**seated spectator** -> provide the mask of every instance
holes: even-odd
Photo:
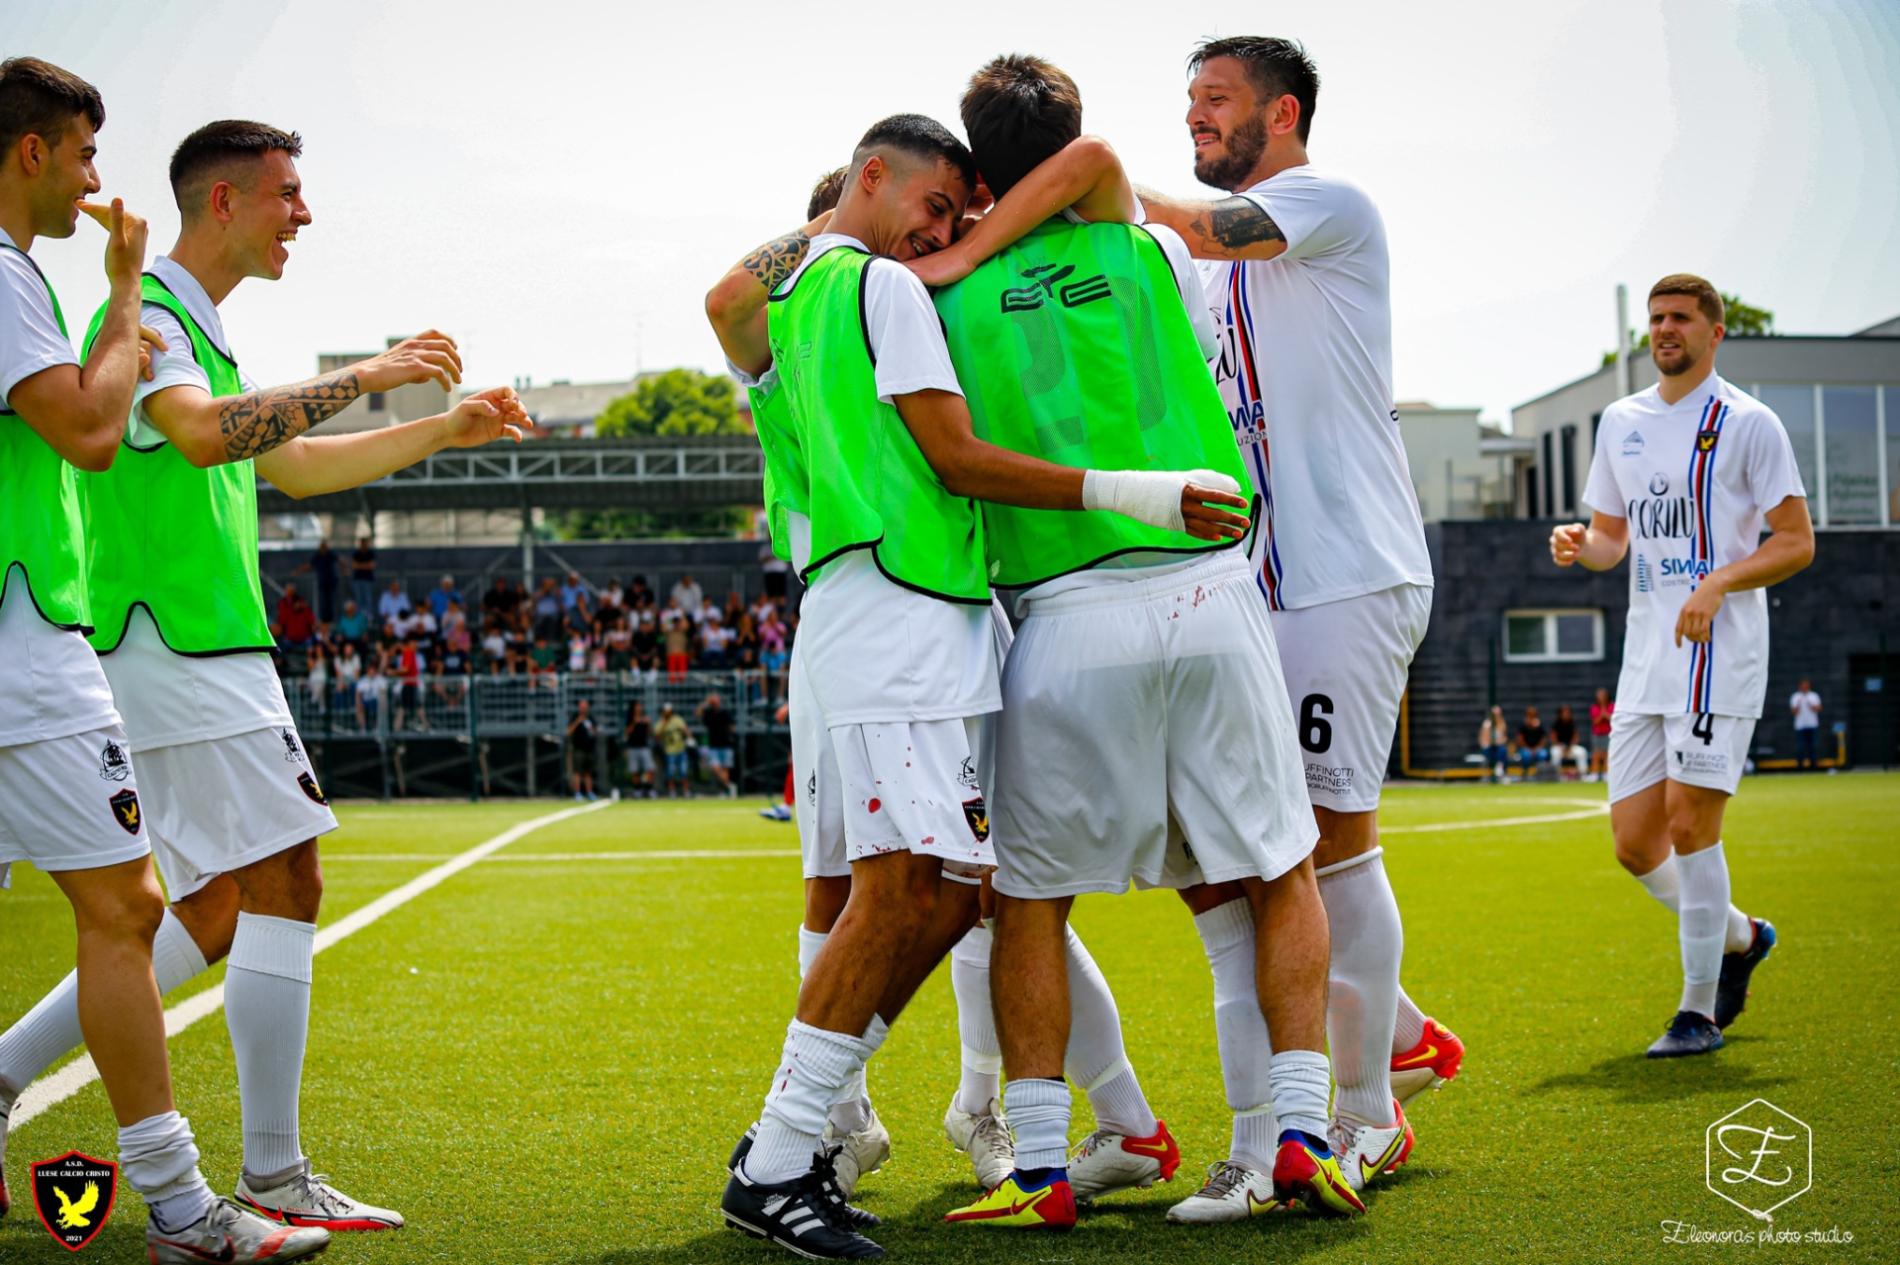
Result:
[[[1493,705],[1481,725],[1479,736],[1479,746],[1484,755],[1487,768],[1494,781],[1505,781],[1507,769],[1508,743],[1508,726],[1501,707]]]
[[[438,587],[429,594],[429,607],[438,624],[445,616],[448,608],[451,604],[460,605],[463,600],[461,592],[456,588],[452,575],[442,575]]]
[[[347,600],[344,604],[342,614],[336,622],[336,635],[343,641],[360,643],[368,639],[369,623],[367,614],[360,609],[354,600]]]
[[[681,578],[671,589],[670,596],[673,604],[683,611],[688,612],[697,611],[704,600],[704,592],[690,574],[683,574]]]
[[[1599,687],[1589,710],[1592,740],[1590,771],[1587,780],[1600,781],[1607,773],[1608,752],[1614,712],[1614,703],[1607,689]]]
[[[1576,780],[1581,778],[1587,766],[1589,755],[1588,748],[1578,742],[1578,728],[1571,707],[1559,706],[1551,727],[1551,762],[1564,780]],[[1568,761],[1573,767],[1567,771],[1562,766]]]
[[[511,615],[519,603],[518,597],[509,581],[505,577],[497,576],[492,586],[482,597],[482,609],[485,616],[504,617]]]
[[[377,661],[371,660],[365,667],[363,674],[356,682],[354,687],[355,709],[358,728],[366,732],[377,730],[380,711],[387,692],[387,680],[382,676]]]
[[[572,610],[577,603],[587,598],[588,590],[577,571],[570,571],[559,590],[559,594],[563,610]]]
[[[553,577],[545,577],[533,598],[531,607],[533,622],[536,630],[557,628],[564,613],[557,582]]]
[[[481,644],[483,659],[489,663],[501,663],[508,649],[506,640],[499,626],[492,625],[484,632]]]
[[[1536,765],[1544,763],[1549,760],[1548,732],[1539,718],[1537,707],[1526,707],[1524,718],[1517,731],[1516,740],[1518,749],[1517,758],[1521,772],[1528,775]]]
[[[588,661],[591,648],[591,641],[587,633],[576,631],[568,637],[567,670],[571,672],[584,672],[588,670]]]
[[[706,621],[700,631],[701,645],[700,666],[713,670],[723,669],[729,665],[729,652],[735,635],[734,630],[726,626],[719,611],[715,609],[708,611]]]
[[[309,651],[306,675],[306,692],[311,707],[318,715],[327,712],[330,684],[330,673],[327,656],[321,643],[316,643]]]
[[[531,675],[544,680],[549,687],[555,687],[559,671],[560,651],[538,632],[528,656],[528,670]]]
[[[776,607],[770,607],[758,625],[761,663],[770,672],[776,673],[785,669],[788,658],[786,628],[778,616]]]
[[[403,729],[405,717],[410,719],[413,728],[427,729],[421,686],[423,660],[414,636],[405,638],[395,652],[394,661],[395,674],[399,683],[397,701],[392,719],[392,730]]]
[[[726,625],[730,628],[737,628],[741,617],[747,609],[741,593],[736,588],[730,590],[721,614]]]
[[[643,574],[637,574],[632,578],[628,591],[628,604],[630,609],[639,610],[654,604],[655,596]]]
[[[721,616],[720,608],[715,605],[710,598],[705,598],[699,606],[691,612],[694,624],[703,628],[709,619],[717,618]]]
[[[380,621],[386,625],[412,610],[412,604],[399,580],[391,580],[386,590],[378,600],[377,611]]]
[[[613,609],[625,609],[625,591],[618,579],[614,579],[599,593],[599,606],[602,611]]]
[[[412,630],[420,650],[426,659],[434,649],[439,630],[439,626],[433,613],[425,607],[414,612]]]
[[[316,621],[314,613],[293,582],[285,584],[282,596],[277,605],[277,621],[280,626],[283,643],[289,646],[305,646],[314,639]]]
[[[429,662],[429,693],[446,708],[458,709],[465,699],[468,688],[464,666],[451,667],[447,656],[437,655]]]

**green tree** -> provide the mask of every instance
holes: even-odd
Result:
[[[1725,329],[1727,335],[1772,336],[1774,319],[1772,311],[1750,305],[1735,294],[1722,294],[1725,311]],[[1646,331],[1639,337],[1633,328],[1629,333],[1632,354],[1647,350],[1651,339]],[[1607,365],[1615,360],[1615,351],[1605,352],[1601,363]]]
[[[727,376],[706,374],[689,368],[677,368],[639,380],[633,391],[612,401],[596,419],[596,431],[600,437],[667,436],[745,433],[737,408],[733,384]]]

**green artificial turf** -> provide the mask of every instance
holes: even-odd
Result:
[[[870,1069],[870,1091],[895,1140],[893,1160],[859,1188],[894,1259],[921,1261],[1433,1261],[1900,1260],[1900,1125],[1897,1121],[1900,775],[1751,778],[1731,807],[1726,833],[1736,903],[1775,922],[1783,938],[1722,1052],[1663,1064],[1641,1057],[1674,1010],[1680,981],[1674,921],[1614,864],[1600,786],[1397,788],[1386,794],[1387,865],[1407,923],[1406,988],[1468,1043],[1464,1074],[1410,1109],[1419,1144],[1409,1166],[1370,1188],[1368,1217],[1346,1224],[1290,1214],[1198,1230],[1166,1225],[1162,1216],[1225,1151],[1227,1132],[1204,957],[1183,907],[1164,892],[1082,900],[1074,922],[1117,991],[1133,1063],[1187,1158],[1174,1182],[1103,1201],[1066,1237],[940,1225],[939,1216],[975,1193],[966,1162],[943,1141],[939,1121],[956,1081],[958,1038],[946,972],[927,984]],[[356,1262],[758,1262],[792,1258],[721,1227],[716,1209],[728,1148],[757,1113],[794,999],[800,888],[794,828],[759,820],[755,804],[709,801],[687,805],[624,803],[537,830],[328,949],[318,958],[303,1101],[304,1148],[341,1189],[405,1213],[403,1232],[339,1237],[327,1260]],[[505,829],[562,808],[555,803],[343,805],[343,829],[326,840],[326,924]],[[1758,1096],[1812,1127],[1813,1188],[1762,1225],[1704,1189],[1704,1129]],[[0,1226],[0,1262],[68,1261],[32,1214],[26,1165],[74,1148],[111,1158],[115,1133],[97,1083],[17,1130],[6,1153],[16,1209]],[[71,965],[71,921],[55,888],[36,872],[15,867],[15,890],[0,897],[0,1022],[18,1016]],[[222,1012],[171,1041],[178,1106],[191,1118],[213,1187],[230,1191],[240,1162],[238,1098]],[[1665,1244],[1665,1221],[1713,1232],[1841,1230],[1852,1244]],[[143,1206],[128,1189],[84,1260],[142,1260]],[[737,851],[748,855],[692,858],[581,856],[671,850]],[[216,969],[167,1004],[221,978]],[[1078,1095],[1077,1137],[1091,1125]]]

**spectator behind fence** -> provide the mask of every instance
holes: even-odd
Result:
[[[413,606],[400,581],[392,579],[384,593],[378,598],[376,607],[378,616],[385,626],[389,626],[397,619],[412,612]]]
[[[734,722],[732,714],[724,705],[721,694],[714,692],[709,694],[697,711],[697,717],[706,731],[706,742],[702,750],[702,762],[710,767],[717,782],[728,797],[736,796],[737,788],[732,779],[734,744]]]
[[[298,591],[294,582],[285,583],[283,593],[277,605],[277,619],[283,644],[290,646],[306,646],[312,641],[315,633],[316,619],[314,612]]]
[[[553,636],[559,631],[563,615],[563,608],[557,583],[553,577],[545,577],[542,582],[533,600],[532,612],[535,631],[538,636]]]
[[[374,608],[376,600],[376,552],[369,537],[365,536],[360,538],[351,559],[352,594],[357,604],[366,614]]]
[[[1551,763],[1558,771],[1560,777],[1569,780],[1581,778],[1587,766],[1589,750],[1579,742],[1577,725],[1571,707],[1560,704],[1551,726]],[[1563,766],[1567,760],[1573,767],[1566,773]]]
[[[652,747],[653,741],[652,725],[640,700],[634,700],[630,704],[622,737],[627,774],[636,794],[650,799],[655,793],[655,764]]]
[[[1823,705],[1821,696],[1813,690],[1811,680],[1804,677],[1789,701],[1796,743],[1797,767],[1804,770],[1818,768],[1818,743]]]
[[[687,749],[691,741],[691,733],[684,719],[676,713],[672,705],[663,703],[660,719],[655,729],[655,739],[660,744],[665,761],[666,794],[671,797],[685,797],[689,794]]]
[[[452,576],[443,574],[436,589],[429,594],[429,607],[438,624],[445,616],[448,608],[451,604],[461,605],[463,599],[462,594],[456,586]]]
[[[1536,766],[1549,760],[1548,733],[1540,719],[1537,707],[1527,707],[1522,722],[1517,730],[1516,739],[1518,746],[1517,759],[1521,772],[1528,776]]]
[[[387,682],[381,674],[377,661],[372,657],[365,665],[362,675],[357,679],[354,690],[356,716],[359,729],[372,732],[377,727],[379,713],[387,691]]]
[[[1498,781],[1505,780],[1508,754],[1508,726],[1501,707],[1493,705],[1480,726],[1478,742],[1492,778]]]
[[[560,600],[564,611],[571,610],[580,602],[588,596],[588,590],[578,572],[570,570],[559,590]]]
[[[692,628],[689,620],[683,617],[675,619],[664,628],[663,637],[668,681],[672,683],[683,681],[689,668],[692,643]]]
[[[571,787],[574,799],[592,801],[596,799],[594,776],[597,736],[595,723],[591,717],[591,701],[582,697],[578,702],[573,716],[566,729],[569,762],[571,770]]]
[[[704,600],[704,592],[689,573],[682,575],[681,579],[671,588],[670,597],[680,610],[690,613],[698,610]]]
[[[327,659],[322,643],[312,646],[307,657],[306,680],[306,692],[312,709],[320,715],[328,710],[328,693],[330,685],[330,673]]]
[[[1607,688],[1598,687],[1589,711],[1591,725],[1592,745],[1589,780],[1601,781],[1607,773],[1608,753],[1614,714],[1614,703]]]
[[[321,540],[308,560],[297,569],[298,573],[311,573],[317,599],[316,609],[320,622],[333,622],[338,614],[336,601],[339,584],[339,561],[326,540]]]
[[[363,609],[353,600],[349,600],[344,603],[343,611],[336,622],[336,634],[339,639],[346,642],[362,643],[367,639],[369,630],[369,621]]]

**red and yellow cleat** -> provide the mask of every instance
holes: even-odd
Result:
[[[1366,1207],[1341,1172],[1337,1161],[1328,1149],[1315,1149],[1301,1134],[1285,1133],[1275,1159],[1273,1182],[1275,1194],[1284,1203],[1297,1202],[1318,1213],[1345,1216],[1363,1214]]]
[[[1073,1228],[1076,1220],[1076,1207],[1065,1169],[1052,1169],[1038,1182],[1025,1187],[1020,1172],[1012,1172],[994,1189],[970,1205],[949,1212],[944,1216],[947,1222],[1005,1227],[1065,1231]]]
[[[1458,1075],[1465,1052],[1463,1041],[1435,1019],[1426,1018],[1422,1038],[1411,1049],[1393,1055],[1390,1064],[1391,1091],[1402,1105],[1427,1089],[1436,1089]]]

